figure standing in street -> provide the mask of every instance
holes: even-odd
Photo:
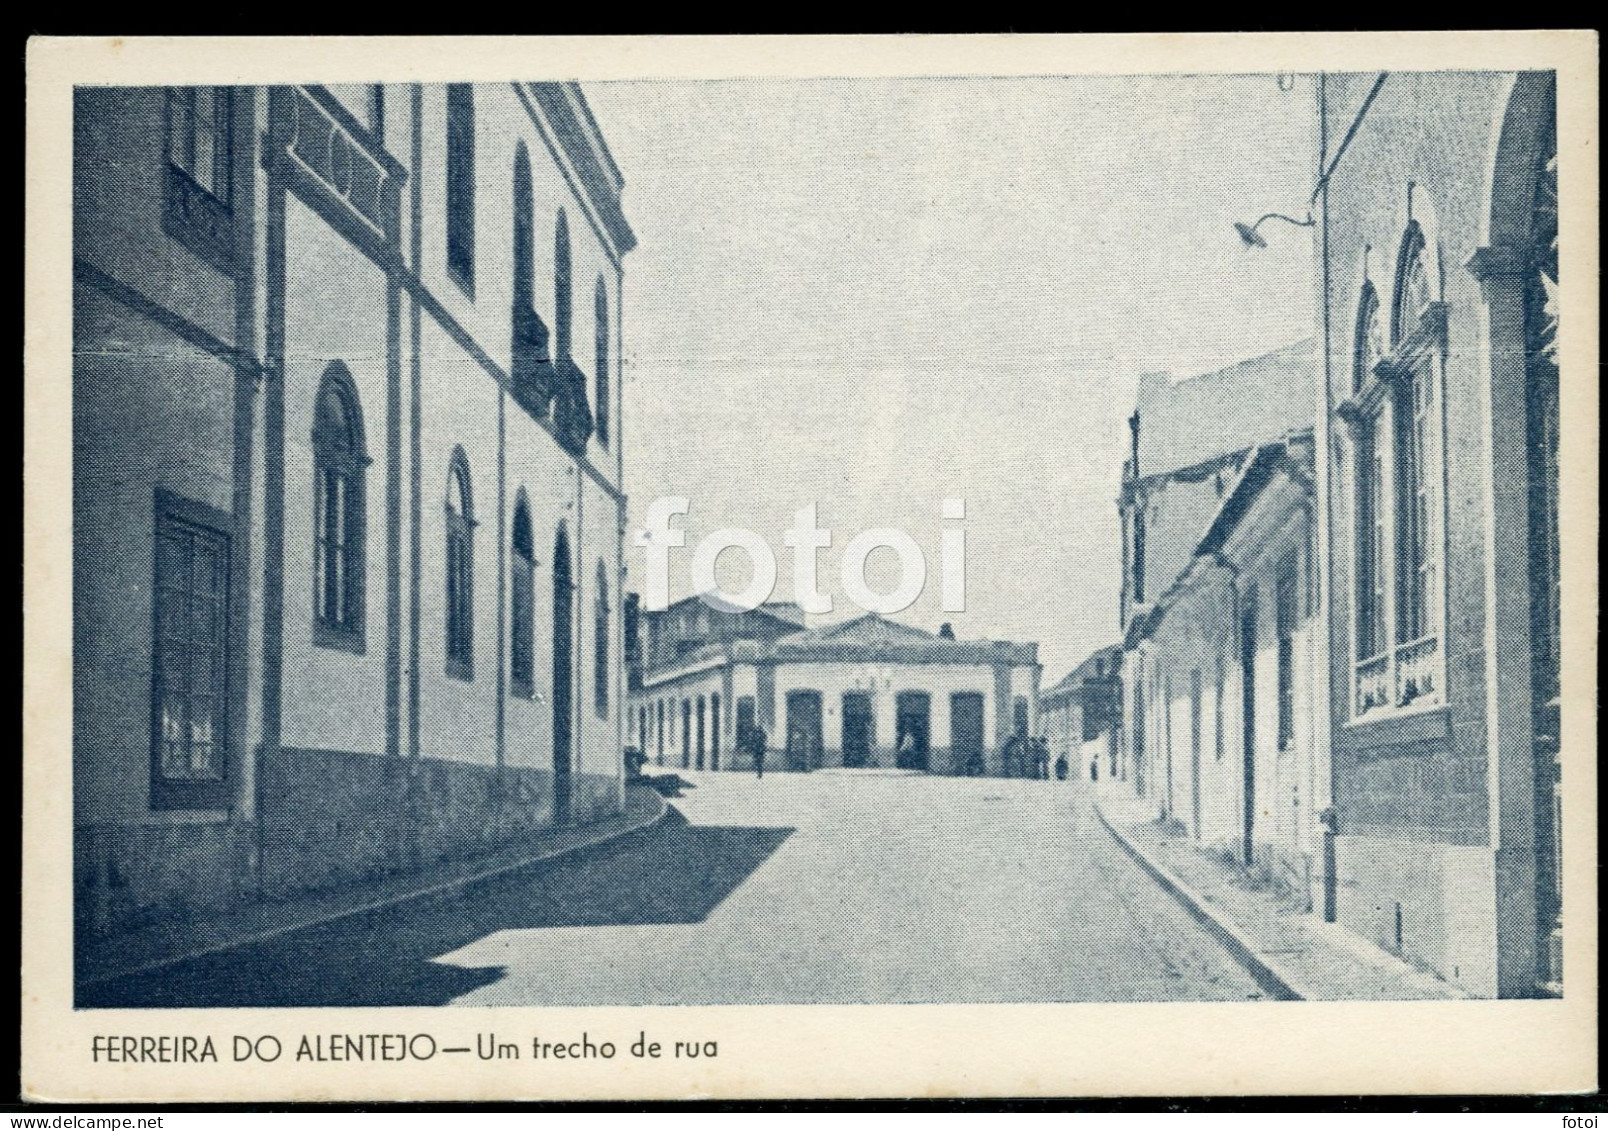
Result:
[[[768,737],[762,725],[755,723],[750,732],[750,751],[757,779],[763,778],[766,749]]]
[[[1056,759],[1055,772],[1057,780],[1066,781],[1069,773],[1069,766],[1068,761],[1064,753]]]

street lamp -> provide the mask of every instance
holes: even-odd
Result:
[[[1256,230],[1267,220],[1278,219],[1298,227],[1312,227],[1315,222],[1310,213],[1305,220],[1298,220],[1286,215],[1277,213],[1270,213],[1263,216],[1253,224],[1248,226],[1240,222],[1234,222],[1234,228],[1247,248],[1264,248],[1268,246],[1265,239]]]

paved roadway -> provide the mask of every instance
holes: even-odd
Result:
[[[421,901],[410,902],[97,987],[81,1005],[254,1006],[341,1005],[574,1005],[1241,1000],[1262,996],[1250,976],[1119,848],[1093,814],[1083,788],[1065,783],[838,772],[796,775],[695,774],[668,821],[597,849]]]

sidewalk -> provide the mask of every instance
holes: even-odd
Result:
[[[75,980],[79,986],[91,985],[236,947],[415,899],[443,893],[544,860],[578,852],[653,825],[667,815],[668,807],[654,789],[628,786],[624,813],[595,823],[557,829],[530,837],[497,853],[442,863],[424,870],[284,899],[258,902],[184,922],[170,921],[132,932],[84,941],[75,961]]]
[[[1104,782],[1093,790],[1096,812],[1124,849],[1245,965],[1271,995],[1287,1000],[1416,1000],[1464,998],[1469,996],[1457,987],[1412,966],[1349,931],[1314,914],[1282,907],[1274,894],[1253,885],[1239,868],[1205,851],[1187,837],[1167,830],[1157,821],[1155,805],[1132,795],[1122,784]]]

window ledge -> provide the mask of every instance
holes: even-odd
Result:
[[[1350,736],[1355,746],[1399,745],[1423,740],[1446,739],[1450,737],[1450,710],[1444,703],[1393,709],[1381,709],[1366,716],[1345,722],[1342,729]]]
[[[199,185],[184,172],[169,163],[166,167],[164,191],[163,228],[167,234],[226,275],[233,276],[235,269],[233,216],[230,207]]]
[[[192,808],[152,808],[148,813],[144,824],[167,826],[205,824],[229,824],[233,817],[233,811],[225,807],[203,806]]]
[[[322,648],[361,656],[366,654],[365,634],[361,628],[347,628],[333,626],[325,622],[315,620],[313,639],[315,646]]]

